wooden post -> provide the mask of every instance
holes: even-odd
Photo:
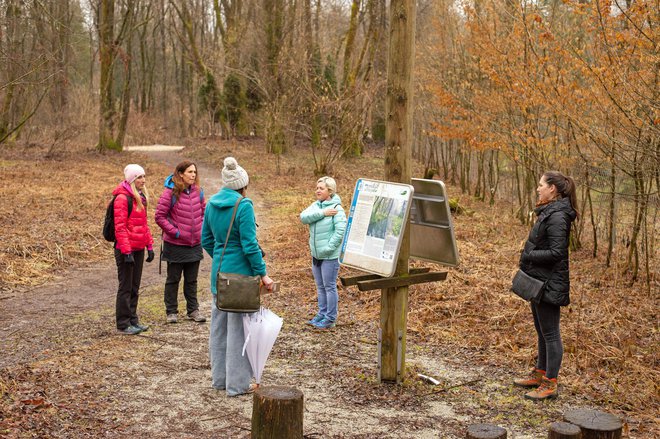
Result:
[[[413,71],[415,32],[416,0],[390,0],[390,28],[386,101],[385,170],[385,180],[395,182],[409,184],[411,175],[410,168],[412,144],[413,86]],[[408,293],[408,286],[382,289],[380,319],[381,327],[380,376],[381,381],[401,383],[405,374],[405,357]],[[407,275],[410,243],[409,231],[410,226],[406,223],[394,276]]]
[[[489,424],[472,424],[468,428],[466,439],[507,439],[507,431],[503,428],[495,425]]]
[[[587,409],[576,409],[565,412],[564,416],[565,421],[576,425],[581,428],[582,435],[582,439],[620,439],[622,436],[622,423],[620,419],[611,414],[595,410]]]
[[[576,425],[570,423],[564,422],[554,422],[550,425],[548,435],[548,439],[581,439],[582,437],[580,428]]]
[[[251,439],[303,439],[303,393],[299,390],[291,387],[279,386],[261,386],[254,392],[251,431]]]

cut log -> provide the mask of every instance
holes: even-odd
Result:
[[[468,427],[467,434],[467,439],[507,439],[507,431],[503,428],[495,425],[489,424],[473,424]]]
[[[622,437],[622,423],[619,418],[611,414],[589,409],[577,409],[568,411],[564,415],[564,420],[580,427],[582,435],[582,439],[618,439]]]
[[[296,388],[281,386],[261,386],[254,392],[251,431],[251,439],[301,439],[303,435],[303,393]]]
[[[582,439],[581,430],[579,426],[566,422],[553,422],[549,428],[548,439]]]

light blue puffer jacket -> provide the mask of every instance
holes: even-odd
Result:
[[[341,204],[341,199],[337,194],[333,194],[331,198],[322,202],[316,201],[303,211],[300,215],[302,223],[309,225],[310,231],[309,243],[312,256],[317,259],[336,259],[339,257],[341,244],[346,228],[347,220],[345,212]],[[335,216],[325,216],[323,211],[328,208],[333,208],[339,211]]]

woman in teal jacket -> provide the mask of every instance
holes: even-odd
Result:
[[[339,269],[339,259],[340,247],[346,227],[347,220],[340,198],[336,193],[336,183],[334,179],[326,176],[318,179],[315,193],[317,200],[313,203],[300,214],[301,221],[310,227],[310,236],[309,243],[312,256],[312,269],[317,288],[318,312],[308,323],[320,329],[328,329],[334,327],[337,318],[338,296],[336,281]]]
[[[260,275],[264,286],[270,290],[273,282],[267,274],[261,250],[257,241],[255,216],[252,201],[245,196],[249,180],[248,174],[236,161],[233,157],[226,157],[222,172],[223,188],[210,199],[206,207],[202,229],[202,246],[212,259],[211,284],[211,293],[216,296],[216,278],[218,271],[251,275]],[[220,311],[213,305],[212,309],[209,342],[209,349],[212,377],[212,386],[219,390],[226,390],[228,396],[235,396],[251,392],[257,386],[250,386],[252,371],[248,358],[241,353],[245,340],[243,328],[243,314]],[[236,215],[229,237],[224,255],[220,261],[235,204],[240,199]]]

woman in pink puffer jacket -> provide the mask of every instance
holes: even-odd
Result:
[[[164,299],[168,323],[176,323],[178,319],[178,289],[182,274],[184,278],[183,292],[187,303],[187,317],[196,322],[206,322],[205,318],[201,315],[197,298],[197,280],[200,263],[203,257],[203,251],[201,245],[201,231],[203,222],[205,203],[203,191],[199,185],[199,178],[196,165],[189,161],[183,161],[177,165],[173,174],[167,177],[164,184],[165,188],[159,200],[155,218],[157,223],[163,232],[163,249],[161,259],[167,262],[167,276],[164,292]]]

